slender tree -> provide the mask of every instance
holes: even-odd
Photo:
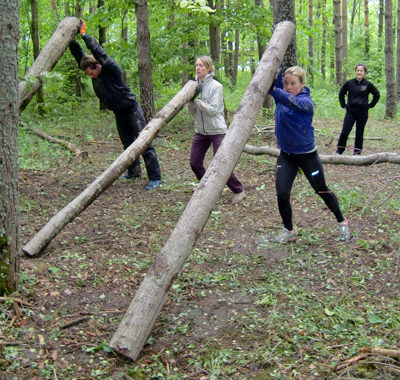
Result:
[[[341,28],[340,5],[340,0],[333,0],[334,10],[334,18],[333,22],[334,24],[334,30],[335,52],[335,56],[336,78],[336,83],[339,87],[342,83],[342,43]]]
[[[135,6],[137,22],[137,37],[138,59],[139,78],[140,86],[140,102],[144,112],[144,116],[147,122],[154,116],[155,110],[153,90],[152,69],[151,67],[150,34],[148,18],[148,7],[147,0],[131,0],[134,2]]]
[[[322,79],[326,80],[326,56],[327,44],[328,26],[328,22],[326,10],[326,0],[322,0],[321,2],[322,24],[322,31],[321,52],[321,71]]]
[[[313,26],[313,0],[309,0],[308,3],[308,10],[309,8],[308,17],[308,23],[310,31],[308,35],[308,54],[309,58],[308,67],[307,72],[308,70],[308,76],[309,82],[312,86],[313,80],[313,66],[314,62],[313,58],[313,40],[312,31],[311,33]]]
[[[209,16],[211,21],[209,25],[210,47],[210,55],[214,63],[218,68],[220,59],[221,39],[220,22],[221,4],[221,0],[210,0],[210,7],[217,11]]]
[[[19,112],[18,89],[18,53],[19,31],[19,1],[0,0],[0,83],[2,83],[2,90],[0,94],[0,213],[0,295],[11,293],[17,289],[17,279],[20,266],[20,241],[18,199],[18,125]]]
[[[385,116],[388,118],[393,118],[396,113],[396,93],[395,89],[394,66],[394,55],[393,42],[394,44],[393,34],[394,34],[392,25],[393,21],[393,15],[392,17],[393,7],[392,0],[385,0],[385,59],[386,93],[386,107]]]
[[[31,0],[31,22],[30,26],[32,38],[33,46],[33,56],[35,60],[39,56],[40,52],[39,30],[38,1],[36,0]],[[44,114],[44,98],[43,87],[41,87],[37,93],[36,97],[38,105],[39,105],[38,109],[40,114]]]
[[[369,11],[368,0],[364,0],[364,16],[365,36],[365,51],[366,57],[368,57],[370,50],[370,40],[369,21]]]
[[[342,81],[344,82],[347,78],[348,73],[348,69],[347,65],[348,61],[347,56],[348,58],[348,39],[347,12],[347,0],[342,0],[342,15],[341,19],[342,41],[342,56],[343,74]]]
[[[382,47],[382,43],[383,27],[384,9],[384,0],[379,0],[378,27],[378,50],[381,51]]]
[[[400,98],[400,0],[398,0],[397,5],[397,20],[396,37],[397,41],[396,52],[396,96],[397,102]]]

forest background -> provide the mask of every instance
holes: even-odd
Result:
[[[130,190],[118,182],[106,196],[112,207],[102,200],[91,207],[92,213],[77,219],[38,260],[22,259],[18,293],[2,299],[2,375],[24,378],[177,378],[339,378],[344,373],[373,379],[395,379],[398,364],[385,355],[381,365],[366,363],[355,369],[346,363],[364,347],[399,350],[398,283],[399,232],[398,173],[391,165],[376,165],[363,171],[330,165],[329,174],[346,214],[359,219],[352,246],[332,244],[327,249],[324,237],[332,227],[319,216],[309,191],[296,188],[298,209],[304,212],[299,241],[294,248],[269,246],[266,252],[255,245],[257,235],[279,225],[276,209],[271,213],[274,158],[243,158],[236,171],[246,178],[249,195],[242,208],[228,208],[225,193],[210,219],[205,238],[199,241],[188,265],[173,288],[168,302],[137,364],[110,355],[109,340],[143,275],[189,199],[193,180],[190,170],[184,173],[192,130],[192,120],[183,110],[155,141],[164,172],[164,187],[150,198],[136,183]],[[86,20],[87,32],[100,40],[108,53],[121,65],[130,88],[137,94],[148,119],[177,93],[185,81],[194,77],[194,60],[199,53],[213,56],[231,120],[272,33],[274,23],[282,17],[296,21],[296,44],[285,58],[286,64],[298,64],[306,69],[316,107],[315,122],[320,152],[334,153],[334,140],[340,130],[343,113],[336,95],[341,84],[353,76],[355,64],[363,62],[370,68],[367,77],[380,90],[381,100],[370,113],[367,152],[396,151],[398,136],[396,110],[398,87],[398,39],[399,5],[388,1],[267,1],[259,0],[191,1],[181,0],[69,2],[20,1],[19,78],[23,77],[64,16],[73,16]],[[88,78],[78,69],[68,49],[53,70],[43,76],[43,89],[21,114],[18,143],[20,181],[21,237],[25,243],[41,225],[110,163],[121,150],[112,115],[100,106]],[[26,124],[88,148],[90,161],[78,164],[68,152],[33,135]],[[138,48],[138,28],[148,19],[150,60]],[[258,129],[273,124],[272,110],[264,107],[259,114]],[[271,136],[255,133],[250,143],[275,145]],[[243,220],[239,231],[230,222]],[[264,183],[259,183],[259,173],[266,174]],[[201,305],[200,317],[193,311]]]

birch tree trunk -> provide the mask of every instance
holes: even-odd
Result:
[[[63,227],[71,221],[84,210],[108,188],[139,156],[144,151],[159,132],[184,106],[193,96],[198,83],[194,81],[189,81],[185,86],[162,110],[158,112],[142,131],[139,136],[109,167],[76,198],[63,208],[59,213],[52,217],[49,221],[22,249],[25,254],[32,257],[37,255],[44,249]]]
[[[0,95],[0,212],[0,295],[11,293],[17,289],[19,267],[20,269],[20,242],[18,194],[18,67],[19,18],[19,1],[0,0],[0,81],[2,88]]]
[[[56,30],[46,45],[32,65],[23,79],[19,84],[19,107],[21,113],[32,98],[41,87],[40,75],[53,69],[64,52],[79,30],[80,20],[74,17],[65,17],[58,25]]]
[[[357,156],[333,155],[319,154],[322,164],[350,165],[353,166],[367,166],[375,164],[384,163],[400,164],[400,154],[388,152],[384,152],[380,153],[376,153],[367,155],[360,156],[356,155]],[[279,148],[272,147],[266,146],[254,146],[246,144],[243,151],[249,154],[256,155],[269,155],[274,157],[278,157],[280,152]]]
[[[264,99],[272,83],[275,74],[278,69],[294,33],[295,27],[293,23],[287,21],[278,24],[272,36],[268,47],[264,54],[234,117],[229,129],[221,145],[178,222],[165,245],[152,264],[111,341],[111,346],[120,353],[134,360],[138,357],[161,309],[173,280],[179,273],[191,251],[236,164],[255,123]]]

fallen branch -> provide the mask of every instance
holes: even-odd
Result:
[[[334,155],[319,154],[322,163],[326,164],[347,165],[362,166],[366,166],[381,163],[385,163],[400,164],[400,154],[396,153],[386,152],[382,152],[362,156]],[[243,150],[246,153],[256,155],[269,155],[275,157],[279,157],[280,150],[277,148],[266,146],[254,146],[246,144]]]
[[[71,151],[74,155],[78,157],[82,160],[86,160],[88,157],[88,152],[84,151],[83,151],[77,147],[73,144],[64,140],[48,135],[42,131],[39,130],[30,126],[23,122],[22,121],[21,123],[24,127],[38,135],[44,139],[50,142],[59,144],[64,147]]]
[[[11,300],[16,303],[18,303],[24,306],[32,306],[31,304],[25,301],[18,298],[12,297],[0,297],[0,302],[6,302],[10,300]]]
[[[60,329],[65,329],[74,326],[83,322],[85,322],[91,317],[87,316],[86,317],[82,317],[75,320],[69,322],[61,326]]]

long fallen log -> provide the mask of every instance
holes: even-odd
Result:
[[[349,155],[331,155],[319,154],[322,163],[329,164],[343,165],[366,166],[375,164],[384,163],[400,164],[400,154],[396,153],[384,152],[379,153],[375,153],[363,156],[359,155],[347,156]],[[246,144],[243,150],[246,153],[254,155],[269,155],[274,157],[278,157],[280,152],[279,148],[277,148],[266,146],[254,146]]]
[[[56,64],[74,37],[79,32],[80,21],[78,18],[72,17],[65,17],[58,25],[56,30],[46,45],[35,60],[23,79],[19,84],[19,109],[21,113],[42,85],[42,81],[40,75],[46,72],[50,72]]]
[[[88,157],[88,152],[82,150],[76,146],[72,143],[49,135],[42,131],[35,128],[31,127],[27,124],[24,122],[20,122],[24,127],[46,140],[53,143],[56,143],[66,148],[70,151],[76,156],[82,160],[86,160]]]
[[[166,299],[167,293],[174,279],[178,274],[187,259],[211,212],[219,198],[233,169],[237,162],[255,123],[257,116],[282,60],[287,47],[294,34],[295,28],[293,23],[286,21],[277,25],[266,50],[240,104],[227,133],[222,143],[168,240],[150,267],[145,277],[110,343],[113,348],[120,353],[134,360],[137,358],[145,342]]]
[[[42,251],[59,232],[63,227],[71,221],[84,210],[108,188],[139,156],[150,144],[159,132],[185,105],[193,96],[198,83],[194,81],[189,81],[168,104],[161,109],[147,125],[142,131],[137,139],[92,183],[76,198],[55,215],[48,222],[22,249],[25,254],[31,257],[36,256]]]

